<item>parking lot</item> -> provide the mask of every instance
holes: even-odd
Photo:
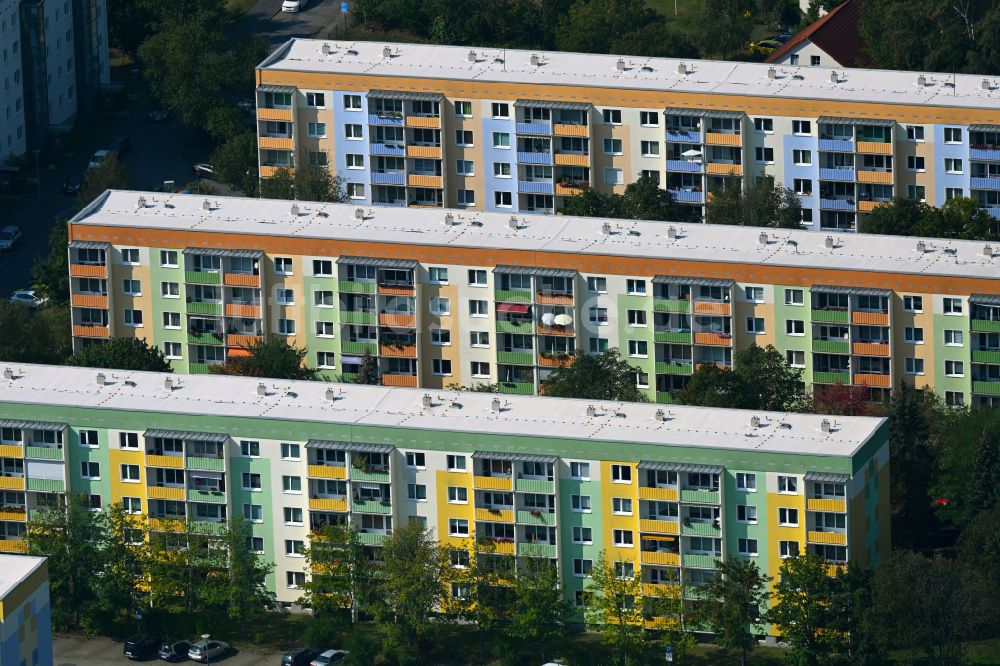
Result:
[[[54,666],[109,666],[119,664],[135,664],[123,656],[122,643],[105,638],[90,638],[59,636],[54,639]],[[210,663],[228,666],[277,666],[281,660],[281,654],[276,652],[261,652],[249,649],[242,649],[222,659],[215,659]],[[151,659],[148,663],[163,663]]]

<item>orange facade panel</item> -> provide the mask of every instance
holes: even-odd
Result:
[[[386,374],[381,375],[382,385],[386,386],[401,387],[406,387],[417,388],[417,377],[413,375]]]
[[[379,325],[391,327],[416,328],[416,315],[402,314],[379,313]]]
[[[227,334],[226,339],[226,347],[233,347],[252,348],[262,340],[261,336],[240,334]]]
[[[89,338],[110,338],[109,328],[105,326],[93,326],[77,325],[73,324],[72,334],[74,337]]]
[[[740,134],[712,132],[708,131],[705,135],[705,143],[709,145],[735,147],[742,147],[742,135]]]
[[[868,374],[861,373],[853,375],[853,384],[860,386],[888,388],[891,387],[891,376],[887,374]]]
[[[379,348],[379,355],[386,357],[416,358],[417,354],[416,345],[405,345],[383,344]]]
[[[443,188],[443,176],[429,175],[409,174],[407,180],[408,186],[419,187],[435,188],[439,189]]]
[[[285,108],[259,108],[257,114],[259,120],[263,120],[291,122],[292,118],[292,112],[291,108],[283,109]]]
[[[732,334],[724,334],[704,332],[696,332],[693,336],[694,344],[713,346],[720,346],[731,347],[733,343]]]
[[[892,155],[893,149],[893,144],[885,142],[877,142],[859,141],[857,144],[857,152],[864,154]]]
[[[893,184],[893,173],[890,171],[882,171],[858,170],[856,173],[857,181],[861,183],[882,184]]]
[[[405,125],[408,127],[420,128],[441,129],[441,117],[421,116],[407,116],[405,119]]]
[[[716,163],[712,162],[705,164],[706,174],[719,175],[724,175],[743,176],[743,168],[741,164]]]
[[[886,357],[890,355],[889,345],[886,343],[870,343],[854,342],[852,346],[852,353],[857,355],[874,356],[884,356]]]
[[[731,306],[729,303],[709,301],[693,301],[692,306],[694,314],[703,314],[729,316],[731,315]]]
[[[590,133],[588,125],[554,123],[553,126],[553,133],[555,136],[578,137],[588,137]]]
[[[71,304],[75,307],[80,307],[108,309],[108,297],[105,295],[81,294],[73,294],[71,297]]]
[[[379,295],[409,296],[415,296],[415,287],[396,286],[390,287],[380,285],[378,291]]]
[[[569,153],[561,153],[557,152],[554,156],[554,164],[561,166],[580,166],[584,167],[589,166],[590,158],[588,155],[584,155]]]
[[[264,165],[259,167],[259,173],[262,178],[271,177],[275,175],[279,169],[285,169],[294,175],[294,169],[290,167],[272,166]]]
[[[261,308],[257,305],[246,305],[230,303],[225,305],[225,312],[226,316],[245,318],[261,318]]]
[[[851,317],[852,324],[862,325],[883,326],[889,326],[889,317],[888,313],[869,312],[861,311],[853,311]]]
[[[92,277],[105,278],[108,274],[108,265],[70,264],[69,270],[71,277]]]
[[[229,286],[249,287],[260,288],[260,275],[237,273],[224,273],[223,280],[224,285]]]
[[[439,146],[428,146],[406,145],[406,156],[414,158],[442,159],[442,148]]]
[[[259,148],[264,149],[289,150],[294,150],[294,140],[289,137],[277,137],[261,136],[259,139]]]

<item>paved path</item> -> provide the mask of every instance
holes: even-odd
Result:
[[[54,640],[54,666],[110,666],[136,663],[124,658],[122,643],[105,638],[84,638],[73,636],[56,636]],[[277,666],[281,660],[281,654],[276,652],[261,652],[245,649],[229,655],[225,658],[213,660],[212,663],[227,666]],[[148,660],[149,664],[164,663],[157,660]]]

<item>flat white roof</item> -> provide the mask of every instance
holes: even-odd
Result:
[[[917,85],[918,72],[777,65],[724,61],[696,60],[522,50],[376,42],[351,42],[292,38],[261,63],[259,69],[268,70],[393,77],[426,78],[521,84],[537,84],[729,95],[748,95],[769,97],[953,107],[996,110],[1000,104],[1000,81],[995,77],[925,72],[926,86]],[[774,80],[767,76],[770,67],[777,69]],[[391,58],[382,55],[386,46],[393,52]],[[831,73],[837,71],[839,81],[833,84]],[[680,63],[686,64],[686,74],[680,74]],[[618,60],[624,60],[624,70],[618,70]],[[990,82],[989,89],[982,88],[984,78]],[[323,45],[329,45],[329,54],[323,54]],[[538,57],[539,65],[532,64],[532,57]],[[471,61],[470,52],[475,52],[475,62]]]
[[[16,587],[45,562],[46,558],[33,556],[0,554],[0,602]]]
[[[833,269],[933,276],[1000,279],[1000,244],[987,257],[984,242],[848,233],[844,234],[693,223],[674,223],[562,216],[517,214],[519,229],[510,228],[511,214],[461,210],[364,207],[364,219],[356,218],[357,205],[297,202],[298,215],[292,216],[293,201],[124,191],[108,191],[73,218],[74,239],[88,240],[86,225],[188,231],[191,247],[201,244],[195,232],[215,232],[247,237],[241,248],[256,248],[254,236],[294,237],[327,240],[439,246],[459,248],[535,251],[616,256],[631,258],[737,263],[810,269]],[[605,221],[613,227],[609,235],[602,232]],[[451,215],[454,224],[445,225],[446,215]],[[671,226],[676,232],[676,238],[667,237]],[[137,207],[140,197],[145,198],[145,207]],[[760,242],[762,232],[767,234],[767,244]],[[826,247],[827,237],[833,238],[833,247]],[[922,243],[924,252],[918,252],[918,242]]]
[[[5,404],[33,404],[54,407],[51,419],[60,419],[58,408],[75,407],[204,416],[208,419],[233,417],[500,435],[589,440],[758,452],[836,456],[851,456],[875,433],[885,419],[865,417],[835,417],[831,433],[821,432],[822,415],[752,411],[463,392],[304,381],[264,380],[267,396],[258,396],[259,378],[191,375],[92,369],[61,366],[0,364],[14,369],[14,380],[0,379],[0,411],[6,411]],[[99,372],[105,373],[107,383],[100,387],[95,380]],[[492,411],[493,398],[501,399],[501,412]],[[655,419],[656,411],[662,409],[667,415],[666,422]],[[433,407],[423,407],[424,394],[432,396]],[[751,416],[761,417],[761,427],[751,427]],[[171,377],[175,387],[167,391],[164,379]],[[333,389],[337,399],[327,400],[326,389]],[[597,416],[586,416],[590,404],[597,409]]]

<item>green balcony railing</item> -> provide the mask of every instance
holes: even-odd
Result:
[[[656,391],[656,402],[660,404],[673,404],[677,401],[673,393],[664,391]]]
[[[547,544],[522,542],[517,544],[517,555],[525,557],[555,558],[557,550],[555,544]]]
[[[28,446],[25,449],[25,458],[34,459],[59,460],[63,460],[64,453],[62,448],[50,447]]]
[[[519,321],[497,320],[496,325],[497,332],[504,333],[508,333],[531,334],[533,331],[533,323],[530,321]]]
[[[209,374],[210,372],[211,364],[203,363],[199,363],[191,362],[188,367],[189,374]]]
[[[721,530],[712,523],[690,522],[681,522],[681,535],[721,537]]]
[[[978,350],[972,350],[972,361],[978,363],[1000,364],[1000,351]]]
[[[682,566],[686,567],[705,568],[715,568],[715,562],[721,558],[712,555],[682,554]]]
[[[185,271],[185,283],[198,284],[221,285],[222,280],[221,272],[211,272]]]
[[[43,479],[33,478],[29,477],[26,481],[26,487],[28,491],[49,492],[65,492],[65,484],[63,480]]]
[[[973,319],[971,322],[971,330],[974,332],[1000,332],[1000,321],[994,320],[987,320]]]
[[[525,365],[534,365],[534,356],[532,352],[498,351],[497,356],[498,363],[506,364]]]
[[[838,383],[845,384],[850,384],[850,374],[846,372],[829,372],[815,371],[813,374],[813,383],[834,384]]]
[[[501,393],[521,395],[534,395],[534,384],[526,382],[499,382],[498,387],[498,391]]]
[[[357,534],[359,542],[364,545],[375,546],[383,545],[387,536],[386,534],[361,531]]]
[[[720,493],[716,491],[689,489],[682,489],[680,493],[680,500],[687,503],[720,504]]]
[[[505,290],[497,289],[494,294],[496,302],[530,303],[532,300],[532,292],[525,290]]]
[[[198,333],[188,331],[188,342],[193,344],[216,345],[223,345],[223,336],[210,333]]]
[[[540,511],[535,513],[525,510],[519,510],[516,514],[516,522],[521,524],[536,525],[543,525],[552,526],[556,524],[556,517],[555,513]]]
[[[341,350],[343,354],[362,355],[369,353],[373,355],[377,354],[377,343],[365,342],[343,341],[341,343]]]
[[[978,381],[972,381],[972,389],[973,393],[989,395],[1000,395],[1000,382]]]
[[[391,477],[390,472],[386,471],[366,470],[351,466],[349,473],[350,481],[362,481],[382,483],[389,483]]]
[[[655,372],[658,374],[683,375],[688,375],[693,374],[693,365],[689,363],[667,362],[657,361],[655,365]]]
[[[654,311],[659,312],[689,313],[691,310],[691,300],[678,300],[656,299],[654,301]]]
[[[812,342],[812,348],[814,352],[819,352],[843,354],[850,354],[850,346],[849,342],[842,340],[826,340],[814,339]]]
[[[691,331],[654,331],[654,338],[655,342],[659,343],[692,344],[693,337]]]
[[[340,319],[342,323],[351,324],[374,325],[377,321],[377,316],[375,312],[355,311],[340,311]]]
[[[525,479],[519,478],[515,480],[515,491],[520,492],[551,494],[555,492],[554,486],[554,482],[550,480],[540,479]]]
[[[217,503],[222,504],[226,503],[226,496],[225,492],[219,491],[210,491],[191,489],[187,489],[187,497],[188,501],[211,503]]]
[[[390,503],[373,500],[359,501],[352,502],[352,511],[364,513],[388,515],[392,513],[392,508]]]
[[[847,323],[849,320],[849,314],[847,310],[830,310],[812,309],[812,321],[818,322],[835,323]]]
[[[361,282],[344,280],[339,282],[338,288],[340,292],[345,293],[375,294],[375,282]]]
[[[226,529],[226,525],[225,521],[195,520],[190,521],[190,528],[192,532],[199,534],[215,535],[222,534]]]
[[[186,467],[189,469],[207,471],[225,471],[225,460],[221,458],[217,458],[190,456],[186,460]]]
[[[220,303],[204,302],[192,301],[186,303],[186,312],[189,314],[202,315],[221,316],[223,313],[223,305]]]
[[[339,381],[345,383],[356,383],[358,377],[358,373],[353,373],[345,372],[340,375]]]

